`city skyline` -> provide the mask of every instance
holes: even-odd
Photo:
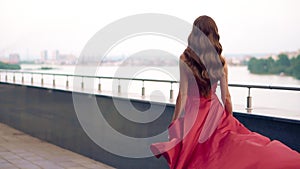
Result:
[[[98,31],[107,25],[117,20],[127,16],[143,13],[160,13],[174,16],[192,23],[197,16],[205,14],[214,18],[218,25],[225,56],[226,54],[274,54],[287,51],[295,51],[299,50],[300,38],[300,12],[296,9],[300,5],[300,1],[290,0],[276,0],[271,2],[264,0],[244,1],[230,0],[225,2],[215,1],[193,1],[189,3],[165,1],[164,2],[156,1],[141,2],[134,0],[123,2],[117,2],[119,5],[115,2],[83,1],[44,1],[42,2],[34,0],[23,1],[11,0],[2,0],[0,3],[0,21],[1,25],[0,32],[0,57],[7,57],[12,53],[19,53],[22,60],[35,59],[40,57],[40,52],[46,50],[50,52],[57,50],[62,52],[79,56],[80,52],[84,47],[88,40]],[[129,49],[128,51],[116,53],[115,55],[120,55],[130,53]],[[176,53],[182,52],[182,48]]]

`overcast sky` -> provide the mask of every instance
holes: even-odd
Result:
[[[151,0],[147,1],[139,0],[112,0],[108,1],[92,0],[24,0],[0,0],[0,56],[6,56],[10,53],[17,52],[21,54],[21,58],[25,60],[28,56],[35,55],[40,55],[40,52],[45,49],[50,53],[57,48],[62,53],[71,53],[78,55],[86,43],[95,33],[108,24],[113,22],[123,17],[143,13],[159,13],[172,15],[192,23],[197,16],[204,15],[208,15],[215,19],[218,26],[224,51],[224,54],[251,53],[277,53],[283,51],[294,51],[300,49],[300,10],[299,12],[300,1],[296,0],[211,0],[202,1],[200,0],[184,1],[164,0]]]

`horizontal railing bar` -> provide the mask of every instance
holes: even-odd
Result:
[[[179,83],[179,81],[171,80],[164,80],[140,78],[132,78],[118,77],[100,76],[82,75],[67,74],[53,73],[32,72],[26,71],[7,70],[6,70],[0,69],[0,72],[20,73],[29,74],[51,75],[58,76],[78,77],[92,78],[105,79],[126,80],[145,81],[152,82],[174,83]],[[228,84],[228,86],[233,87],[249,88],[254,89],[254,88],[259,89],[268,89],[281,90],[300,91],[300,87],[294,87],[280,86],[262,85],[256,85],[238,84]]]
[[[145,81],[157,82],[174,83],[179,83],[179,81],[171,80],[166,80],[152,79],[134,78],[117,77],[101,76],[82,75],[67,74],[53,73],[33,72],[24,71],[6,70],[0,69],[0,72],[20,73],[29,74],[49,75],[62,76],[69,76],[78,77],[93,78],[108,79],[125,80]]]
[[[49,73],[37,72],[23,71],[10,70],[6,70],[0,69],[0,72],[4,72],[17,73],[31,74],[35,74],[50,75],[65,76],[76,76],[78,75],[67,74],[53,73]],[[82,77],[81,75],[80,77]]]
[[[264,89],[268,89],[283,90],[299,91],[300,91],[300,87],[293,87],[279,86],[263,85],[254,85],[238,84],[228,84],[228,86],[233,87],[238,87],[249,88]]]

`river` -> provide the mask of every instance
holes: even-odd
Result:
[[[48,70],[37,70],[43,65],[21,65],[22,70],[26,71],[50,73],[69,74],[84,74],[87,72],[95,72],[93,75],[126,77],[127,76],[131,78],[144,78],[166,80],[178,80],[179,78],[178,67],[162,67],[158,68],[152,67],[140,67],[136,68],[128,67],[120,67],[104,66],[98,67],[86,66],[78,73],[78,67],[70,65],[64,65],[50,66],[56,69]],[[288,91],[264,89],[251,89],[252,103],[253,109],[251,113],[256,114],[294,119],[300,119],[300,91]],[[300,87],[300,80],[288,76],[270,75],[257,75],[249,73],[246,66],[229,66],[229,83],[234,84],[244,84],[267,85],[283,86],[296,87]],[[161,83],[145,82],[144,84],[146,96],[144,99],[163,102],[169,102],[170,83]],[[230,91],[232,99],[234,111],[246,113],[246,98],[248,94],[248,88],[242,88],[230,87]],[[138,81],[128,81],[126,82],[116,82],[121,84],[123,96],[130,97],[141,98],[141,94],[142,82]],[[113,91],[114,94],[117,89],[116,84],[112,84],[113,80],[101,80],[102,90],[102,94],[109,94]],[[65,86],[66,77],[55,77],[57,85]],[[52,76],[48,77],[44,77],[44,84],[52,84]],[[175,99],[178,91],[178,84],[173,84],[174,94]],[[97,88],[99,82],[96,79],[92,88]],[[73,87],[72,81],[73,79],[69,77],[69,86]],[[30,81],[30,75],[26,76],[25,81]],[[41,78],[40,75],[32,75],[36,78]],[[1,76],[1,81],[3,81],[5,77]]]

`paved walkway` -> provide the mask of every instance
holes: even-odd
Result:
[[[67,150],[41,140],[30,136],[22,132],[12,128],[0,123],[0,169],[111,169],[113,168],[104,164]]]

